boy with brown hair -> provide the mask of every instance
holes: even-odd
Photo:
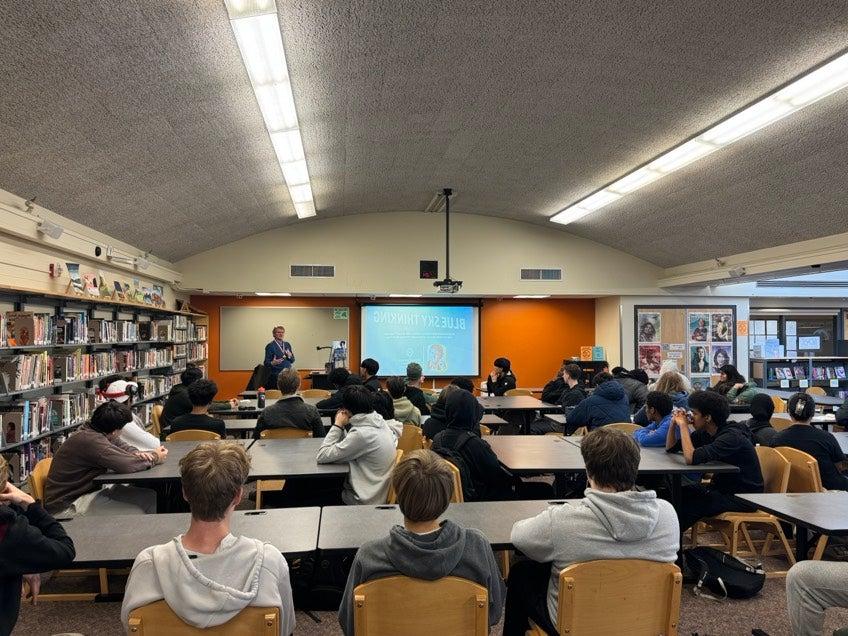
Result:
[[[489,613],[489,626],[499,621],[502,610],[505,589],[492,550],[486,537],[478,530],[462,528],[450,520],[437,521],[448,507],[453,489],[453,474],[446,461],[430,450],[415,450],[406,455],[392,473],[392,484],[397,494],[398,505],[404,517],[404,526],[394,525],[388,536],[367,542],[360,547],[352,566],[339,611],[339,621],[345,634],[354,634],[354,606],[353,593],[356,586],[369,580],[397,575],[426,580],[436,580],[449,575],[477,582],[488,589]]]
[[[122,623],[127,627],[130,611],[162,599],[184,622],[201,629],[226,623],[247,606],[280,607],[280,636],[288,636],[294,630],[295,620],[288,566],[282,555],[275,547],[256,539],[230,534],[230,523],[233,512],[244,496],[244,484],[248,476],[250,461],[242,445],[236,442],[203,442],[180,460],[183,495],[192,512],[189,530],[165,544],[147,548],[137,556],[127,583],[121,614]]]

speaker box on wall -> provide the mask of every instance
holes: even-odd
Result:
[[[420,279],[436,279],[438,276],[438,261],[432,260],[420,260]]]

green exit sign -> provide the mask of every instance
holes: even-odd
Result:
[[[333,310],[333,320],[349,320],[349,307],[334,307]]]

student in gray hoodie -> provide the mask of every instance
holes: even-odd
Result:
[[[255,539],[230,534],[230,522],[233,511],[243,498],[243,487],[249,472],[249,459],[242,445],[234,442],[206,442],[197,446],[180,461],[183,494],[191,509],[191,521],[188,531],[165,544],[147,548],[137,556],[127,583],[120,617],[126,629],[131,610],[164,599],[177,616],[188,624],[201,629],[224,624],[248,606],[280,608],[280,636],[289,636],[296,625],[288,567],[281,553],[271,545]]]
[[[397,436],[383,417],[375,411],[373,392],[364,386],[350,386],[343,390],[342,407],[336,414],[335,420],[317,453],[318,464],[348,462],[350,471],[342,492],[342,500],[347,504],[381,504],[386,502],[391,472],[395,461]]]
[[[396,525],[390,530],[389,535],[363,544],[358,551],[349,574],[339,613],[339,622],[346,635],[354,635],[354,591],[357,586],[370,580],[398,575],[427,580],[436,580],[448,576],[465,578],[488,588],[489,626],[500,621],[505,589],[493,552],[486,537],[477,530],[464,528],[449,520],[437,521],[447,508],[453,491],[452,471],[438,455],[429,450],[415,450],[406,455],[392,473],[392,483],[397,494],[399,508],[404,516],[404,526]]]
[[[512,529],[511,540],[514,546],[532,560],[514,564],[509,575],[503,636],[524,636],[530,618],[549,634],[556,635],[559,575],[564,568],[574,563],[604,559],[641,559],[672,563],[676,560],[679,547],[679,532],[677,516],[671,504],[658,498],[654,491],[633,491],[640,459],[640,449],[631,437],[615,430],[599,428],[586,435],[580,444],[589,484],[584,499],[550,507],[535,517],[517,522]]]

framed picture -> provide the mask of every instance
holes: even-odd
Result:
[[[710,327],[710,313],[691,312],[688,314],[689,334],[689,340],[692,342],[708,342],[711,336]]]
[[[661,322],[661,314],[654,312],[648,313],[638,313],[638,327],[637,340],[641,343],[653,343],[662,341]]]

